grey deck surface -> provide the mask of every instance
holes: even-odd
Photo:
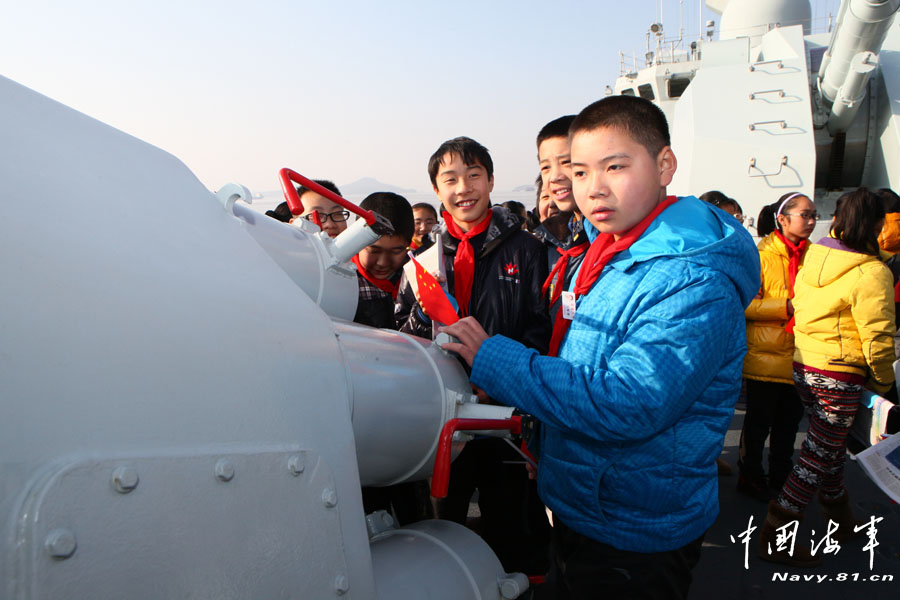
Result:
[[[846,482],[857,519],[867,519],[873,515],[884,518],[877,526],[876,540],[880,544],[874,549],[873,568],[869,569],[869,552],[863,550],[866,540],[846,542],[837,554],[824,555],[822,565],[812,569],[786,567],[766,562],[756,557],[759,529],[766,514],[766,506],[736,492],[738,447],[744,412],[737,409],[725,442],[724,457],[734,468],[736,474],[719,478],[720,515],[706,536],[700,562],[693,572],[694,579],[689,596],[690,600],[713,598],[734,599],[792,599],[814,598],[818,600],[900,598],[900,505],[895,504],[871,482],[856,462],[848,459],[846,466]],[[806,509],[806,517],[799,530],[798,540],[809,544],[811,538],[810,529],[815,530],[815,541],[820,542],[827,528],[816,501]],[[738,537],[746,528],[751,515],[756,529],[751,537],[748,568],[744,569],[744,547]],[[772,581],[775,573],[801,576],[801,581]],[[871,581],[871,575],[893,575],[893,581]],[[826,577],[821,583],[803,581],[802,576],[811,576]],[[797,440],[796,448],[806,431],[807,423],[804,418]],[[838,581],[842,573],[846,574],[846,581]],[[732,534],[738,543],[731,543]]]

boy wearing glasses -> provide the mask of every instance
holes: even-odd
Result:
[[[297,191],[304,209],[303,213],[299,216],[313,222],[317,222],[315,216],[317,213],[320,226],[332,239],[347,229],[347,220],[350,213],[337,204],[304,186],[300,186]],[[315,180],[313,181],[340,196],[340,191],[334,183],[328,180]]]

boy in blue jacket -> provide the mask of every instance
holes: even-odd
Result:
[[[629,597],[685,598],[705,533],[718,515],[716,463],[740,388],[742,362],[746,350],[744,310],[759,287],[759,266],[751,236],[723,213],[693,197],[665,196],[677,166],[663,112],[650,102],[637,97],[610,96],[585,108],[570,126],[573,191],[592,245],[562,300],[564,317],[556,322],[549,357],[502,336],[488,337],[475,319],[467,318],[444,329],[461,341],[443,346],[458,353],[472,366],[471,381],[499,401],[534,415],[542,422],[538,483],[541,497],[554,514],[553,562],[545,593],[558,598]]]

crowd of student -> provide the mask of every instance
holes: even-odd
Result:
[[[436,516],[465,523],[470,500],[477,488],[481,516],[480,531],[508,571],[548,574],[534,598],[685,598],[706,531],[718,515],[717,460],[744,380],[748,407],[741,439],[738,490],[770,503],[759,552],[766,559],[805,565],[816,560],[802,553],[767,552],[776,528],[800,514],[817,489],[824,509],[846,532],[854,523],[841,478],[845,438],[864,387],[884,391],[893,382],[894,283],[877,246],[885,211],[878,196],[864,189],[842,196],[829,238],[809,244],[818,213],[809,197],[788,193],[760,214],[758,250],[744,226],[740,205],[720,192],[679,198],[665,194],[677,168],[664,115],[651,101],[615,95],[545,125],[537,135],[537,205],[529,212],[520,203],[492,204],[493,163],[486,147],[464,136],[442,143],[426,166],[443,213],[388,192],[369,195],[360,205],[389,219],[395,230],[356,255],[360,300],[354,321],[431,338],[435,325],[403,270],[409,248],[421,253],[439,239],[446,271],[445,287],[463,319],[442,328],[456,340],[443,346],[459,354],[479,399],[511,406],[537,419],[536,434],[527,442],[538,463],[535,483],[510,445],[491,437],[469,442],[451,467],[449,496],[435,505]],[[402,524],[432,515],[422,483],[362,492],[366,509],[387,508]],[[348,212],[310,189],[299,188],[304,214],[334,238],[347,227]],[[805,404],[811,427],[795,466],[793,444]],[[882,237],[900,243],[898,219],[888,219],[895,229]],[[762,468],[765,438],[770,438],[768,473]],[[268,214],[286,221],[293,217],[284,206]],[[316,182],[339,194],[332,182]],[[543,506],[553,511],[552,529]]]
[[[769,504],[769,510],[761,532],[759,554],[765,559],[794,566],[816,566],[822,559],[800,543],[791,552],[776,549],[777,529],[803,518],[803,511],[816,493],[825,517],[838,524],[835,540],[864,536],[850,507],[850,492],[844,487],[843,472],[848,436],[866,388],[896,400],[894,377],[896,318],[895,296],[900,292],[897,253],[900,198],[888,188],[873,192],[863,187],[838,198],[830,234],[813,244],[810,240],[819,215],[812,200],[801,193],[788,193],[761,210],[757,223],[762,286],[746,311],[748,349],[744,364],[747,409],[741,434],[738,491]],[[794,441],[805,411],[810,423],[795,465]],[[739,211],[740,206],[719,192],[710,192],[706,200]],[[769,439],[768,470],[763,467],[764,443]]]

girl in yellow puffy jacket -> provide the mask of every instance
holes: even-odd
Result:
[[[761,265],[761,290],[746,310],[748,352],[745,359],[743,375],[747,385],[747,410],[744,420],[740,445],[738,491],[765,502],[781,487],[791,471],[795,437],[803,414],[803,408],[794,386],[792,376],[793,336],[791,332],[793,309],[793,284],[803,260],[817,216],[813,202],[804,194],[793,193],[782,196],[775,204],[764,207],[758,218],[758,232],[765,237],[758,243]],[[768,481],[763,466],[763,451],[767,437],[770,441]]]
[[[843,486],[843,469],[847,435],[856,415],[864,386],[883,393],[893,381],[895,319],[891,273],[880,259],[877,237],[882,228],[885,213],[880,199],[864,187],[840,197],[831,235],[810,246],[795,287],[795,341],[793,379],[809,416],[809,428],[797,462],[776,501],[771,504],[766,523],[773,526],[801,518],[803,511],[816,491],[826,517],[840,525],[833,538],[839,541],[854,534],[854,527],[859,524],[852,516],[847,492]],[[795,548],[792,558],[776,552],[767,556],[762,553],[763,545],[775,538],[774,530],[764,527],[761,536],[761,557],[797,566],[812,566],[819,561],[803,548]]]

